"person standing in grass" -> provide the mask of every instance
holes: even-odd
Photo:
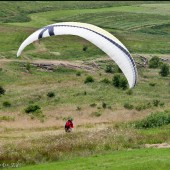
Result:
[[[71,118],[69,118],[65,124],[65,131],[67,132],[71,132],[73,127],[74,127],[73,123],[73,119]]]

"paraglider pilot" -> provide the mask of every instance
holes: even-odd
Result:
[[[73,119],[71,118],[69,118],[65,124],[65,131],[67,132],[71,132],[73,127],[74,127],[73,122],[72,123]]]

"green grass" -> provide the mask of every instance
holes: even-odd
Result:
[[[164,112],[159,112],[153,113],[144,119],[140,121],[136,122],[136,123],[135,127],[139,129],[142,128],[146,128],[144,129],[151,128],[162,126],[168,124],[170,124],[170,110],[168,110]]]
[[[101,19],[98,15],[103,15],[104,18],[106,13],[107,15],[107,19],[114,19],[112,13],[114,11],[119,13],[118,14],[117,18],[122,19],[122,15],[124,15],[124,11],[126,15],[130,15],[137,13],[139,15],[138,16],[142,16],[146,13],[149,17],[152,14],[156,15],[163,18],[167,18],[169,14],[168,10],[169,4],[169,3],[166,4],[155,4],[154,9],[153,11],[153,8],[154,7],[149,4],[145,4],[145,6],[144,7],[139,5],[133,6],[123,6],[123,5],[119,7],[115,6],[114,5],[107,8],[103,8],[91,9],[87,8],[81,9],[82,8],[71,10],[60,10],[38,13],[34,14],[30,14],[29,17],[30,17],[32,21],[24,24],[25,23],[13,23],[18,25],[33,26],[39,26],[43,24],[49,24],[49,21],[55,20],[60,21],[67,21],[67,19],[71,19],[81,21],[82,19],[86,21],[89,21],[89,19],[94,18],[94,20],[98,19],[101,23]],[[96,17],[90,17],[89,14],[92,15],[96,15],[98,16]],[[149,20],[149,21],[153,21],[154,23],[154,20]],[[122,13],[120,15],[119,12],[121,12]],[[88,16],[83,16],[86,14]],[[138,18],[141,19],[144,17],[140,18],[140,17]],[[143,21],[147,22],[146,20]],[[114,21],[113,25],[115,23]],[[153,22],[149,23],[151,24]],[[163,16],[161,15],[164,14]],[[127,14],[126,13],[127,12],[128,12]]]
[[[56,116],[50,114],[56,111],[69,108],[76,114],[75,119],[82,119],[81,115],[76,115],[78,112],[87,114],[85,116],[98,121],[109,114],[120,113],[124,114],[124,120],[130,116],[137,118],[141,118],[150,113],[164,110],[170,108],[170,101],[169,97],[170,91],[170,76],[162,78],[159,74],[160,69],[138,68],[139,75],[137,85],[132,91],[131,95],[126,94],[128,90],[123,91],[112,86],[111,82],[114,74],[105,73],[105,68],[111,61],[106,62],[94,61],[99,65],[100,69],[93,72],[88,72],[80,69],[81,75],[77,77],[77,70],[61,67],[56,67],[54,72],[42,72],[31,65],[30,74],[26,72],[23,62],[13,61],[17,60],[16,53],[21,43],[32,33],[41,27],[56,22],[70,21],[85,22],[93,24],[105,29],[117,37],[129,50],[135,56],[136,53],[156,55],[161,54],[170,54],[169,42],[170,36],[170,23],[169,19],[170,15],[169,10],[170,6],[170,2],[123,2],[101,1],[96,3],[95,1],[83,2],[16,2],[7,2],[3,1],[0,7],[0,59],[13,59],[5,63],[0,63],[0,84],[6,91],[5,95],[0,96],[0,108],[1,112],[0,121],[8,127],[2,125],[2,139],[6,138],[11,142],[3,141],[0,166],[2,161],[9,163],[19,161],[24,164],[37,164],[47,162],[58,161],[51,163],[18,168],[21,169],[64,169],[68,168],[73,169],[129,169],[133,170],[140,169],[160,169],[165,170],[169,168],[169,149],[135,149],[144,147],[144,144],[152,144],[157,143],[170,142],[169,125],[147,129],[136,129],[127,123],[114,124],[111,119],[106,123],[110,128],[106,129],[90,132],[87,127],[94,129],[97,125],[89,124],[83,126],[87,128],[82,132],[73,132],[69,137],[65,134],[48,135],[35,139],[24,140],[23,138],[10,136],[9,131],[12,133],[16,128],[12,126],[18,123],[17,120],[26,119],[33,124],[38,120],[31,120],[29,115],[24,114],[24,109],[30,105],[35,104],[41,107],[42,115],[36,114],[31,116],[38,117],[44,116],[44,126],[41,130],[47,129],[54,130],[62,130],[57,124],[55,128],[45,124]],[[43,59],[66,60],[71,62],[79,60],[92,64],[93,60],[109,58],[99,49],[89,42],[81,38],[69,35],[71,36],[58,36],[41,39],[38,43],[34,43],[25,48],[21,57],[17,59],[21,61],[25,58],[30,60]],[[153,103],[154,100],[159,100],[166,105],[157,107],[152,105],[148,108],[137,111],[135,107],[146,106],[149,102]],[[92,83],[83,84],[87,76],[91,76],[96,80]],[[124,108],[124,103],[132,104],[135,109],[129,110]],[[46,94],[50,91],[54,92],[55,96],[51,99]],[[57,117],[57,121],[61,121],[68,116],[65,115]],[[11,103],[11,107],[4,107],[5,100]],[[26,132],[23,130],[18,130],[18,134]],[[103,102],[106,104],[106,108],[101,107]],[[88,47],[86,51],[82,51],[84,46]],[[107,78],[107,83],[100,82]],[[113,62],[113,67],[117,69],[115,64]],[[15,143],[16,137],[19,144]],[[4,132],[8,136],[3,137]],[[140,59],[134,57],[135,61]],[[150,85],[151,81],[155,86]],[[26,130],[32,133],[31,129]],[[80,124],[77,128],[82,128]],[[39,130],[35,127],[31,127],[34,129]]]
[[[107,153],[111,151],[120,151],[128,149],[137,149],[144,148],[145,144],[170,143],[170,130],[169,132],[170,125],[163,126],[158,128],[153,128],[145,130],[140,130],[132,128],[132,125],[128,123],[122,123],[116,124],[110,123],[103,129],[97,131],[97,124],[93,125],[91,130],[87,128],[82,131],[76,131],[70,134],[45,134],[37,138],[29,139],[24,139],[19,138],[16,141],[8,136],[8,139],[12,139],[1,146],[2,151],[0,157],[1,161],[0,163],[6,163],[19,162],[25,165],[32,164],[37,164],[45,162],[68,160],[78,157],[89,156],[96,154]],[[8,130],[5,131],[8,133]],[[94,114],[93,119],[95,115]]]
[[[170,166],[169,160],[170,158],[169,149],[142,149],[136,150],[135,148],[135,150],[112,152],[108,154],[96,155],[88,157],[76,158],[70,160],[60,161],[52,163],[44,164],[33,166],[29,166],[18,168],[16,169],[21,170],[30,170],[34,169],[41,170],[54,170],[58,169],[63,170],[67,169],[82,170],[102,170],[111,169],[132,170],[162,170],[168,170]]]
[[[28,2],[30,3],[24,2],[2,2],[1,5],[0,9],[1,13],[0,12],[1,22],[13,22],[17,21],[18,22],[22,22],[24,18],[26,20],[30,18],[26,16],[30,13],[36,13],[50,11],[54,10],[71,9],[77,9],[92,8],[107,7],[109,6],[122,4],[123,3],[105,2],[97,2],[99,3],[91,2],[50,2]],[[22,14],[22,18],[20,17]]]
[[[19,47],[20,44],[36,29],[28,28],[16,27],[8,25],[2,25],[4,24],[0,25],[0,45],[1,47],[0,52],[1,56],[8,58],[9,54],[11,58],[16,58],[16,52]],[[29,45],[25,50],[29,50],[33,49],[33,45]]]
[[[0,98],[0,102],[8,101],[12,102],[12,108],[3,108],[1,104],[1,109],[9,110],[16,109],[22,111],[21,107],[25,107],[31,102],[36,102],[44,108],[49,107],[60,107],[60,105],[76,104],[81,106],[85,104],[86,109],[91,103],[97,102],[99,105],[103,100],[109,105],[113,107],[114,109],[118,107],[123,108],[123,105],[127,102],[136,106],[143,104],[145,105],[149,102],[151,102],[156,99],[159,99],[160,101],[165,103],[165,107],[168,107],[169,97],[168,78],[156,77],[159,71],[151,70],[143,69],[144,74],[149,78],[145,78],[145,82],[139,80],[138,85],[133,91],[133,95],[129,96],[125,92],[115,88],[110,84],[106,85],[99,82],[107,76],[105,75],[99,76],[94,74],[96,81],[95,83],[89,85],[85,85],[84,82],[87,73],[84,73],[79,77],[76,76],[76,71],[66,70],[63,73],[62,70],[51,73],[46,72],[36,71],[36,69],[31,69],[33,73],[29,75],[25,75],[23,70],[20,68],[20,64],[14,63],[9,66],[0,73],[3,80],[5,80],[1,83],[7,91],[6,95]],[[50,90],[52,90],[57,93],[57,97],[53,100],[48,101],[45,94]],[[156,86],[152,87],[148,85],[150,81],[156,82]],[[111,81],[113,75],[107,74],[107,75]],[[160,107],[154,107],[151,109],[163,109]],[[84,91],[86,91],[88,95],[84,95]],[[13,82],[13,86],[9,85]],[[73,86],[68,85],[73,83]]]
[[[60,3],[56,2],[59,6],[53,8],[50,2],[41,3],[36,1],[37,6],[33,7],[33,1],[27,6],[24,1],[20,7],[28,13],[32,21],[24,23],[20,22],[4,24],[0,24],[0,47],[0,58],[9,58],[16,59],[16,53],[19,46],[25,38],[42,25],[59,21],[69,21],[71,20],[83,22],[88,22],[103,27],[108,30],[121,40],[126,45],[130,52],[135,53],[165,53],[169,53],[169,28],[169,15],[168,11],[169,3],[163,4],[157,3],[153,4],[141,2],[133,5],[129,2],[124,7],[124,3],[101,2],[97,6],[95,2],[81,4],[77,2],[73,3],[69,8],[67,3]],[[90,74],[97,80],[93,83],[88,85],[83,83],[86,77],[89,73],[84,72],[78,77],[75,70],[59,69],[51,73],[38,71],[34,68],[31,68],[31,74],[26,74],[24,69],[21,69],[22,64],[14,63],[5,66],[0,73],[2,79],[1,83],[7,90],[6,95],[0,98],[0,102],[9,101],[13,104],[10,108],[4,108],[1,104],[0,108],[5,111],[14,110],[12,111],[23,110],[29,104],[34,102],[44,108],[50,107],[52,108],[70,104],[80,106],[89,107],[90,104],[96,102],[99,108],[103,101],[114,109],[123,108],[125,103],[131,104],[137,107],[140,105],[147,105],[148,102],[158,99],[165,104],[165,108],[169,108],[169,98],[170,91],[168,83],[169,76],[164,78],[158,75],[159,70],[147,69],[138,69],[139,75],[138,85],[133,90],[133,95],[127,95],[126,91],[122,91],[113,87],[110,83],[106,84],[99,82],[107,77],[111,83],[113,74],[105,74],[104,71],[106,64],[101,65],[101,76],[99,72]],[[102,58],[108,58],[102,51],[87,41],[81,38],[73,36],[57,36],[47,38],[40,40],[40,45],[33,44],[28,46],[23,52],[22,58],[25,57],[33,59],[80,60],[85,62],[89,62],[93,59]],[[7,15],[11,12],[17,12],[17,3],[10,2],[6,11]],[[53,90],[58,96],[50,101],[44,96],[49,90]],[[153,110],[161,110],[161,107],[152,107]],[[156,84],[154,87],[149,86],[150,81]],[[88,47],[87,51],[83,51],[84,46]],[[49,5],[49,10],[43,7]],[[8,4],[5,1],[1,6]],[[86,95],[83,94],[86,90]]]
[[[83,5],[78,2],[73,3],[68,9],[69,2],[66,6],[65,2],[61,3],[58,2],[56,6],[52,7],[53,2],[46,2],[43,4],[40,2],[36,2],[38,5],[32,8],[34,2],[30,2],[27,10],[28,16],[32,20],[29,22],[20,22],[1,24],[0,30],[1,40],[0,39],[1,50],[0,52],[9,52],[1,55],[6,55],[13,58],[22,41],[35,30],[48,24],[51,24],[55,22],[70,21],[87,22],[103,28],[109,31],[124,43],[130,51],[132,53],[155,53],[166,54],[170,52],[168,43],[170,34],[169,33],[169,16],[168,9],[170,4],[168,2],[161,4],[155,2],[154,4],[138,2],[138,5],[131,5],[131,3],[120,3],[116,4],[111,2],[102,2],[95,6],[95,2],[89,2],[85,5]],[[71,58],[77,59],[81,57],[84,58],[91,56],[97,57],[104,54],[100,50],[88,42],[79,38],[72,36],[60,36],[56,37],[52,37],[41,40],[41,43],[44,44],[47,50],[44,54],[35,52],[32,57],[62,59]],[[8,7],[9,11],[16,13],[17,9],[17,2],[12,9],[11,2]],[[86,53],[82,53],[83,44],[89,45],[89,49]],[[58,52],[62,55],[57,56],[53,55],[49,55],[49,51]],[[24,51],[34,49],[32,44]],[[25,5],[24,1],[21,7],[25,11]],[[45,5],[50,5],[49,9],[44,8]],[[33,14],[34,10],[39,7],[37,12]],[[3,32],[8,30],[8,36]],[[32,54],[33,51],[30,51],[27,55]],[[8,4],[4,2],[1,6]],[[159,39],[159,41],[155,41],[155,39]],[[76,49],[73,52],[72,48]],[[127,4],[126,7],[122,5]],[[59,8],[61,10],[55,10]]]
[[[169,94],[168,81],[169,77],[162,77],[158,74],[159,70],[157,69],[141,69],[142,73],[143,74],[139,73],[140,78],[138,81],[138,85],[133,89],[133,93],[130,97],[126,92],[116,88],[111,84],[105,84],[100,81],[107,77],[111,82],[114,74],[105,73],[104,68],[102,74],[96,73],[90,73],[82,72],[80,76],[76,76],[77,71],[65,68],[59,68],[52,72],[46,72],[38,71],[35,67],[31,67],[31,73],[29,74],[25,73],[25,70],[22,63],[14,62],[15,63],[10,63],[5,66],[0,73],[2,80],[1,84],[6,90],[6,94],[0,98],[0,102],[10,101],[12,106],[9,108],[4,108],[1,104],[0,108],[7,110],[13,109],[22,110],[21,108],[26,107],[30,102],[34,102],[44,108],[49,107],[59,107],[64,104],[65,105],[69,104],[88,107],[92,103],[102,103],[104,100],[107,105],[111,105],[113,109],[118,107],[123,108],[124,104],[127,103],[134,105],[135,107],[139,105],[147,105],[148,102],[153,103],[153,100],[159,99],[161,103],[162,102],[166,104],[162,108],[161,106],[155,107],[152,105],[151,109],[160,109],[169,107]],[[53,99],[49,100],[46,95],[49,90],[53,91],[58,95]],[[95,81],[89,84],[84,84],[87,75],[91,75]],[[157,84],[153,87],[149,85],[149,82],[153,82]],[[142,78],[143,75],[147,76],[147,78]],[[84,91],[86,91],[87,95],[84,95]],[[139,80],[144,79],[145,81]],[[51,103],[49,106],[49,101]]]

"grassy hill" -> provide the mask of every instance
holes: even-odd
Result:
[[[152,69],[147,66],[141,67],[140,63],[143,64],[140,56],[146,57],[148,61],[154,56],[165,59],[165,63],[169,64],[170,47],[169,43],[170,35],[170,3],[166,1],[164,2],[145,2],[141,1],[133,2],[122,2],[103,1],[81,2],[75,1],[71,2],[43,2],[39,1],[33,2],[8,2],[2,1],[0,8],[0,84],[5,90],[5,94],[0,96],[0,137],[1,141],[0,146],[0,163],[5,163],[18,162],[24,164],[35,164],[44,162],[70,159],[74,157],[79,160],[78,156],[86,156],[104,153],[110,158],[107,152],[118,150],[125,150],[120,153],[126,159],[126,153],[128,149],[144,148],[146,144],[170,142],[169,125],[148,129],[138,129],[133,126],[137,120],[141,120],[153,113],[169,113],[170,103],[170,75],[163,77],[159,74],[160,68]],[[108,31],[114,35],[128,48],[134,59],[137,65],[138,73],[138,79],[137,86],[131,90],[124,90],[115,88],[112,83],[113,76],[120,71],[117,66],[106,54],[89,42],[79,37],[71,36],[60,36],[45,38],[28,46],[23,52],[21,58],[16,58],[16,53],[21,43],[34,31],[48,24],[67,21],[87,22],[98,26]],[[63,126],[66,119],[71,115],[74,119],[75,127],[73,134],[64,134]],[[146,164],[146,169],[156,169],[155,160],[156,162],[155,152],[162,152],[157,150],[150,150],[153,161],[153,167]],[[25,112],[26,107],[33,105],[38,105],[41,109],[30,114]],[[35,66],[42,63],[52,65],[52,71]],[[83,83],[89,75],[93,77],[94,83]],[[106,68],[111,65],[113,69],[113,73],[107,73]],[[143,165],[141,160],[139,163],[134,165],[134,169]],[[117,164],[112,164],[109,166],[115,168],[121,164],[118,160]],[[165,155],[165,164],[162,168],[168,167],[167,158]],[[49,92],[54,93],[53,97],[48,96]],[[135,152],[142,152],[145,156],[145,150],[141,151],[135,150]],[[67,148],[72,154],[68,156]],[[157,120],[170,119],[164,117]],[[127,165],[132,169],[132,163]],[[69,144],[64,143],[69,139]],[[82,49],[86,47],[86,52]],[[169,151],[165,149],[165,154]],[[135,154],[133,151],[129,154]],[[168,124],[165,120],[163,123]],[[104,157],[100,158],[104,161]],[[122,169],[125,165],[121,165]]]

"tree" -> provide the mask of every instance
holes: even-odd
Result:
[[[152,57],[149,61],[149,68],[158,68],[160,64],[160,59],[156,56]]]
[[[1,85],[0,87],[0,95],[4,95],[5,94],[5,90]]]
[[[128,83],[125,77],[120,74],[115,74],[112,81],[113,85],[118,88],[122,88],[124,90],[128,87]]]
[[[113,66],[111,65],[107,65],[105,69],[105,72],[108,73],[113,73]]]
[[[128,85],[128,83],[125,77],[121,77],[120,82],[120,86],[123,90],[127,89]]]
[[[26,69],[29,73],[31,68],[31,67],[29,62],[27,62],[26,65]]]
[[[89,46],[84,45],[83,48],[84,53],[86,50],[87,52],[88,47]]]
[[[161,76],[165,77],[169,75],[169,65],[167,64],[163,64],[162,63],[161,68],[160,72],[159,72]]]
[[[54,97],[55,97],[55,93],[51,91],[47,93],[47,96],[51,98]]]
[[[84,82],[86,85],[86,83],[90,83],[94,82],[94,80],[92,76],[87,76]]]
[[[114,86],[117,87],[121,86],[120,85],[120,74],[115,74],[113,78],[113,82],[112,80]]]
[[[40,106],[36,105],[29,105],[25,110],[26,113],[37,112],[35,111],[41,110]]]

